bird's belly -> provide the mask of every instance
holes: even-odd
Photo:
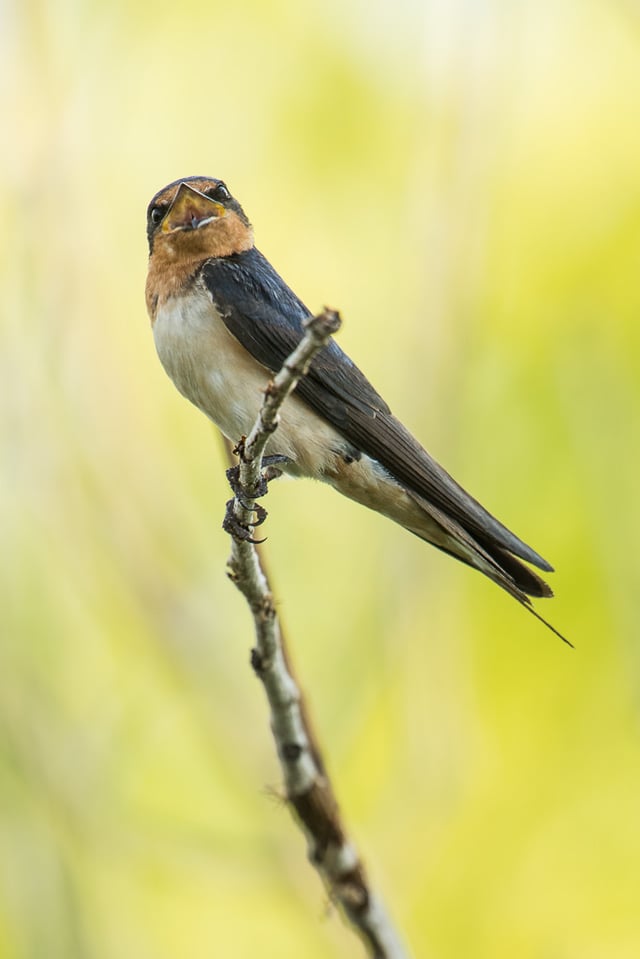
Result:
[[[153,329],[155,345],[164,368],[180,392],[210,418],[232,442],[249,433],[264,397],[264,389],[273,375],[252,357],[229,332],[207,293],[196,291],[189,298],[171,298],[158,310]],[[276,452],[289,457],[292,462],[291,472],[322,479],[346,442],[336,430],[295,395],[288,398],[281,411],[279,427],[267,447],[267,452]]]

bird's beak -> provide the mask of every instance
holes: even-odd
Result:
[[[179,187],[173,201],[162,222],[161,229],[163,233],[169,233],[186,230],[195,230],[203,227],[217,218],[226,215],[225,207],[183,182]]]

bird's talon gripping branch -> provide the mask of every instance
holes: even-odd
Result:
[[[256,517],[252,525],[255,527],[262,525],[265,521],[267,519],[268,513],[266,509],[258,504],[255,504],[253,508],[255,512]]]
[[[262,475],[254,488],[249,490],[245,488],[240,479],[240,470],[239,466],[235,466],[226,470],[226,475],[231,489],[239,504],[245,509],[252,512],[255,508],[253,501],[267,494],[268,490],[268,478]]]
[[[242,485],[240,478],[240,468],[238,464],[226,470],[226,476],[232,491],[244,509],[252,510],[256,507],[247,500],[254,500],[262,497],[268,493],[268,485],[271,481],[280,477],[283,471],[279,469],[277,464],[286,464],[291,462],[289,458],[281,454],[272,454],[262,458],[261,463],[262,470],[261,477],[256,487],[249,491]],[[244,444],[239,445],[234,452],[240,451],[240,455],[244,455]]]
[[[261,462],[262,472],[262,476],[266,487],[272,481],[279,478],[283,475],[283,470],[278,466],[287,464],[291,462],[290,458],[281,454],[272,454],[262,458]],[[265,487],[265,492],[268,490]]]
[[[230,499],[226,504],[225,516],[222,525],[223,530],[236,539],[245,542],[255,545],[265,542],[265,539],[256,539],[252,537],[252,526],[259,525],[266,519],[266,511],[261,507],[252,507],[258,514],[258,521],[248,526],[242,523],[235,514],[235,499]],[[260,517],[263,512],[264,516]]]
[[[225,474],[233,493],[237,496],[241,494],[242,490],[240,484],[240,475],[239,466],[237,465],[227,469]]]

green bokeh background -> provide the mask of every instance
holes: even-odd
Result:
[[[140,959],[356,956],[362,951],[331,910],[284,808],[262,692],[247,666],[252,630],[245,606],[223,574],[229,545],[220,527],[227,492],[220,449],[209,423],[177,394],[157,362],[144,308],[146,202],[165,181],[196,172],[224,177],[252,217],[261,248],[312,309],[328,303],[344,313],[341,340],[402,418],[460,481],[555,564],[557,597],[542,610],[577,644],[572,653],[490,583],[317,484],[281,482],[269,492],[269,557],[283,614],[347,820],[415,956],[443,959],[636,959],[640,954],[640,674],[639,613],[640,8],[634,0],[437,0],[199,3],[5,0],[0,6],[2,407],[0,642],[0,956],[4,959]]]

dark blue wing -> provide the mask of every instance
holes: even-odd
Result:
[[[205,262],[202,272],[203,279],[228,329],[253,356],[273,373],[277,372],[303,336],[303,321],[312,314],[284,282],[262,254],[254,248],[244,253]],[[390,412],[388,407],[366,378],[334,340],[313,360],[308,376],[299,383],[297,390],[313,408],[325,415],[338,429],[348,425],[348,412],[352,407],[371,419],[378,412]]]

